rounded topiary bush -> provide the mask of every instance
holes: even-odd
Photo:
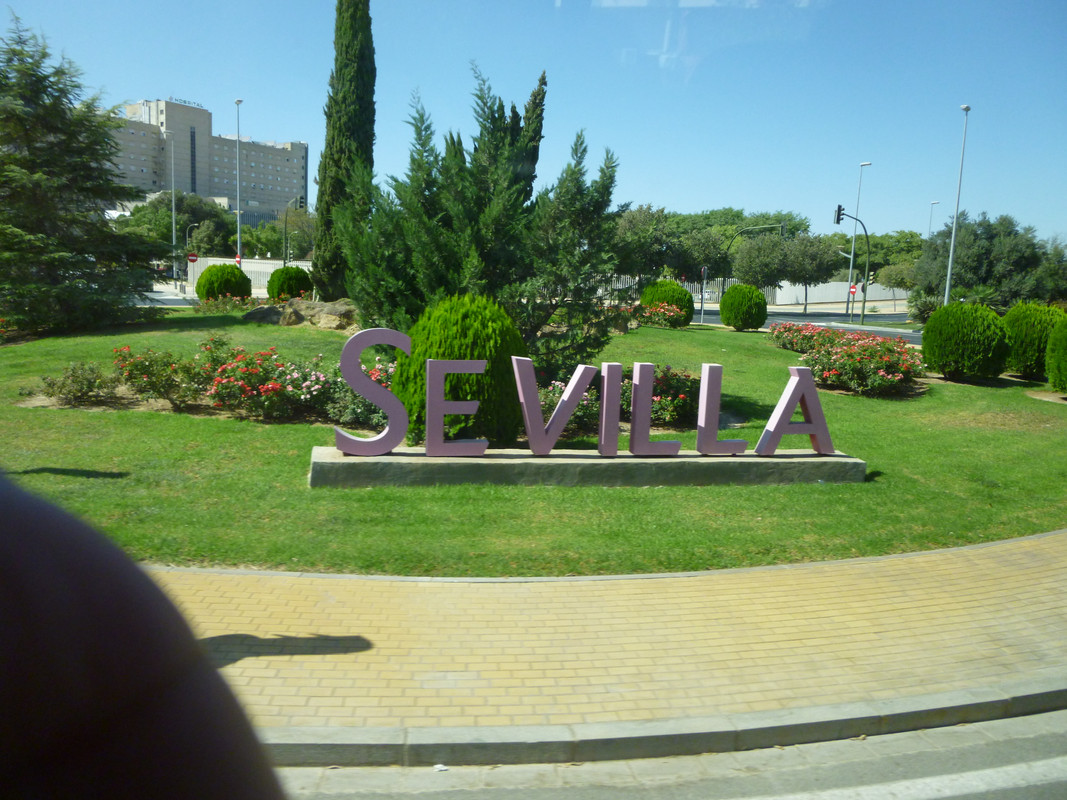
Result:
[[[923,330],[923,358],[928,366],[951,380],[967,377],[995,377],[1004,371],[1009,351],[1007,330],[1001,318],[989,307],[975,304],[954,302],[941,307],[932,313]]]
[[[273,271],[268,279],[267,288],[268,297],[274,302],[278,302],[282,298],[300,297],[301,292],[311,292],[313,287],[309,273],[300,267],[292,266],[285,266]]]
[[[1067,393],[1067,314],[1063,314],[1050,333],[1046,354],[1046,367],[1048,380],[1054,390]]]
[[[1028,379],[1043,380],[1046,373],[1045,367],[1049,336],[1058,321],[1065,316],[1064,312],[1054,307],[1032,302],[1015,304],[1002,319],[1007,330],[1010,348],[1006,367],[1010,371]]]
[[[515,323],[495,301],[483,296],[463,295],[446,298],[425,312],[407,333],[411,339],[411,356],[399,354],[392,389],[409,413],[409,439],[415,443],[425,438],[425,402],[426,384],[425,363],[427,359],[485,359],[487,363],[484,373],[473,375],[454,374],[447,377],[445,395],[448,400],[478,400],[479,405],[475,415],[446,417],[446,435],[455,438],[486,438],[493,447],[507,447],[515,442],[523,423],[511,361],[512,356],[528,356],[528,350]]]
[[[683,312],[681,316],[671,317],[668,321],[668,326],[679,328],[687,326],[692,320],[694,313],[694,302],[692,294],[676,281],[663,279],[656,281],[644,289],[641,295],[640,303],[645,309],[649,309],[658,304],[663,303],[676,307]]]
[[[720,305],[720,318],[723,324],[739,331],[744,330],[756,330],[763,326],[767,318],[767,304],[765,296],[757,287],[743,284],[737,284],[728,288],[721,298]]]
[[[202,273],[197,281],[195,289],[197,296],[201,301],[218,298],[228,294],[234,297],[250,297],[252,292],[251,279],[235,264],[225,263],[211,265]]]

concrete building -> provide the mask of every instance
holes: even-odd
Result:
[[[115,131],[120,150],[115,162],[126,182],[151,194],[170,190],[172,183],[177,190],[212,199],[233,212],[237,212],[237,135],[213,135],[212,113],[196,104],[172,99],[143,101],[125,106],[123,125]],[[274,219],[288,205],[306,204],[308,193],[308,144],[301,142],[257,142],[243,136],[240,145],[240,198],[243,224],[256,226],[259,222]]]

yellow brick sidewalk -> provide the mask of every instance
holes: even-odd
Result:
[[[402,727],[565,724],[669,719],[895,698],[983,687],[1040,674],[1063,674],[1067,686],[1067,530],[1062,532],[962,549],[873,559],[660,577],[526,581],[424,580],[150,568],[149,573],[176,602],[223,666],[223,673],[258,726]]]

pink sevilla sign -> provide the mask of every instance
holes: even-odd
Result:
[[[344,344],[339,369],[352,390],[380,408],[389,420],[384,430],[373,438],[359,438],[335,427],[336,449],[349,456],[378,456],[387,454],[403,442],[410,422],[401,400],[361,371],[361,355],[366,348],[378,345],[391,345],[410,355],[410,338],[405,334],[384,327],[357,332]],[[816,453],[832,455],[835,451],[809,367],[789,367],[790,378],[753,452],[759,456],[773,456],[784,434],[807,434]],[[484,456],[489,444],[485,439],[444,440],[445,415],[473,415],[477,410],[478,400],[448,401],[443,394],[448,373],[481,374],[486,368],[486,360],[428,360],[426,364],[426,456]],[[540,456],[549,456],[580,400],[599,371],[591,365],[578,366],[546,426],[539,399],[534,364],[529,358],[511,357],[531,453]],[[634,363],[629,452],[638,457],[668,457],[680,454],[681,442],[650,440],[654,370],[653,363]],[[737,455],[747,450],[747,440],[717,440],[723,366],[703,363],[698,407],[697,452],[704,455]],[[598,452],[607,458],[618,455],[622,365],[614,362],[603,363]],[[790,421],[798,406],[802,412],[803,422]]]

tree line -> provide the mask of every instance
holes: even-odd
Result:
[[[236,255],[236,215],[208,199],[177,191],[172,205],[178,257],[183,258],[185,253],[194,252],[200,255],[231,258]],[[310,258],[314,245],[315,218],[304,208],[287,207],[273,220],[263,222],[256,226],[242,225],[242,249],[247,257],[301,260]],[[118,217],[114,225],[118,230],[141,235],[169,246],[172,236],[172,208],[171,195],[169,191],[157,194],[149,201],[133,208],[128,215]],[[285,242],[289,252],[285,256]]]
[[[368,324],[407,330],[428,306],[453,293],[491,295],[513,317],[533,355],[550,368],[574,363],[597,353],[618,323],[618,308],[633,302],[643,282],[665,277],[688,280],[733,278],[763,288],[787,282],[809,286],[848,275],[849,235],[811,236],[809,220],[790,211],[748,213],[730,206],[693,215],[612,203],[619,163],[609,149],[593,164],[582,132],[575,133],[569,159],[554,180],[538,188],[539,161],[549,80],[542,73],[521,110],[495,94],[487,78],[474,68],[474,133],[466,140],[456,131],[437,140],[429,112],[415,99],[410,120],[413,134],[406,173],[380,180],[373,174],[373,49],[367,0],[338,2],[334,68],[326,110],[328,143],[320,164],[317,213],[289,207],[278,221],[241,229],[247,252],[254,256],[312,256],[314,284],[322,297],[352,296]],[[0,327],[39,330],[87,327],[144,316],[135,298],[149,284],[152,264],[174,257],[170,244],[173,223],[178,247],[211,256],[235,254],[235,218],[217,205],[194,195],[175,194],[176,220],[172,223],[170,193],[163,193],[118,221],[110,222],[104,210],[144,198],[115,171],[115,121],[96,96],[85,97],[76,68],[64,59],[53,65],[45,43],[22,29],[18,20],[0,44],[0,320]],[[963,215],[959,219],[953,281],[955,293],[1002,308],[1021,300],[1053,301],[1067,299],[1067,260],[1062,242],[1044,240],[1009,216]],[[925,239],[911,230],[872,236],[857,241],[854,282],[869,280],[933,297],[944,287],[950,226]],[[632,290],[611,289],[617,274],[639,278]]]

